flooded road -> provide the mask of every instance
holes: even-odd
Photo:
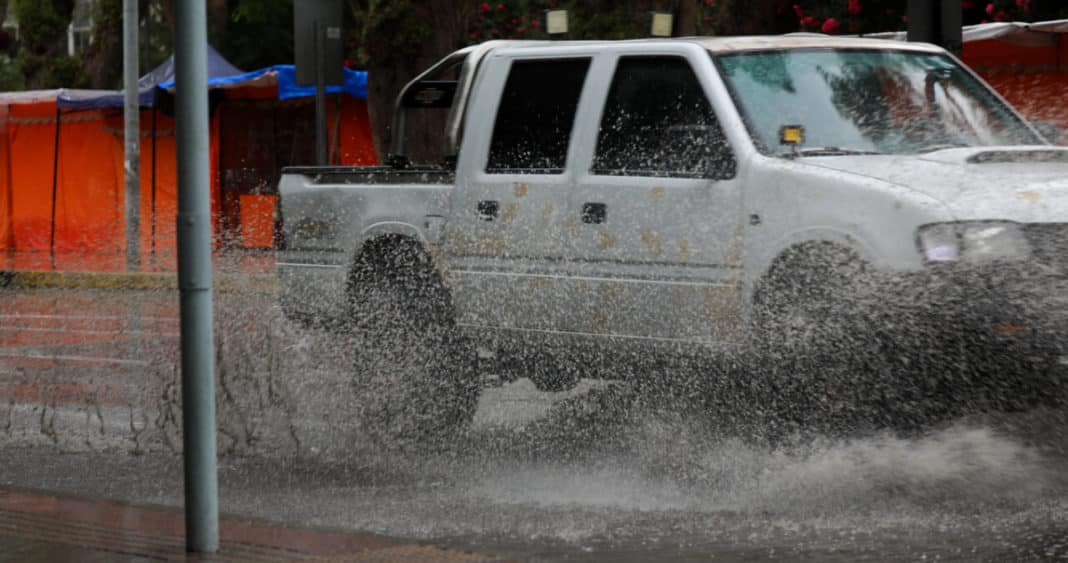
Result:
[[[217,295],[221,510],[304,525],[361,530],[520,559],[644,561],[665,559],[735,561],[775,559],[826,561],[946,560],[987,561],[1068,559],[1068,413],[1053,409],[950,421],[914,435],[812,436],[771,445],[719,430],[683,412],[654,408],[622,408],[624,385],[585,381],[570,393],[540,393],[525,379],[485,389],[470,433],[429,453],[389,451],[365,440],[358,421],[361,403],[348,379],[357,340],[290,325],[265,293],[225,293]],[[182,496],[177,381],[177,293],[172,291],[0,290],[0,484],[153,504],[180,505]]]

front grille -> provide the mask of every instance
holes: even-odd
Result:
[[[1068,272],[1068,223],[1043,223],[1025,225],[1025,231],[1036,260],[1043,264],[1054,267],[1064,272]]]

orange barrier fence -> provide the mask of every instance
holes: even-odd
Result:
[[[123,122],[122,109],[58,110],[55,97],[26,103],[0,103],[0,252],[45,256],[49,260],[30,260],[59,269],[115,270],[124,268],[125,240],[125,199]],[[310,99],[278,101],[270,88],[242,88],[230,93],[212,114],[210,133],[211,202],[217,243],[248,249],[272,247],[278,175],[283,166],[314,162],[314,109]],[[141,222],[140,241],[143,269],[175,269],[177,194],[174,119],[148,107],[141,112],[140,214]],[[365,101],[345,96],[330,105],[332,161],[341,164],[374,164],[376,160]],[[70,262],[63,258],[80,255],[84,258]]]

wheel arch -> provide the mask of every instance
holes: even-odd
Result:
[[[877,252],[866,242],[848,233],[832,229],[822,229],[800,232],[786,238],[776,245],[777,251],[768,253],[759,259],[745,293],[745,304],[752,308],[762,287],[766,286],[767,280],[780,268],[789,267],[790,263],[800,259],[799,257],[832,252],[843,252],[851,254],[863,263],[877,267],[879,263]]]
[[[388,276],[405,270],[396,266],[395,255],[407,255],[411,260],[400,260],[403,264],[415,267],[417,279],[421,279],[426,288],[434,288],[433,292],[438,293],[447,311],[447,315],[452,319],[453,295],[439,257],[425,239],[419,236],[418,230],[409,225],[409,229],[378,229],[362,240],[353,253],[345,283],[345,296],[350,306],[357,300],[360,285],[383,273]],[[385,270],[379,269],[384,263],[388,264],[390,255],[394,256],[393,265],[387,265]]]

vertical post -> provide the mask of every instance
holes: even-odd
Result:
[[[57,98],[56,115],[56,121],[54,137],[53,171],[52,185],[51,208],[50,234],[49,247],[50,259],[52,268],[55,269],[56,265],[55,258],[55,241],[58,179],[58,167],[60,142],[61,122],[61,109]]]
[[[323,166],[328,164],[327,151],[326,110],[325,89],[326,75],[324,58],[325,54],[324,43],[325,38],[323,23],[316,21],[314,27],[315,38],[314,42],[315,46],[316,93],[315,100],[316,122],[316,144],[317,164]]]
[[[138,80],[139,76],[138,9],[138,0],[123,0],[123,24],[124,34],[123,47],[124,67],[125,173],[125,186],[126,266],[127,270],[135,271],[140,269],[140,187],[139,174],[140,152],[140,138]]]
[[[157,211],[156,204],[157,192],[156,179],[157,135],[158,131],[157,126],[157,105],[153,103],[152,111],[151,126],[151,191],[150,198],[151,212],[150,247],[150,252],[151,260],[154,267],[156,264],[156,231]]]
[[[177,222],[181,328],[181,371],[182,377],[186,547],[189,552],[216,552],[219,544],[219,531],[215,408],[210,203],[208,107],[207,89],[206,10],[204,2],[185,1],[174,3],[175,15],[176,125],[178,168],[178,209]]]

